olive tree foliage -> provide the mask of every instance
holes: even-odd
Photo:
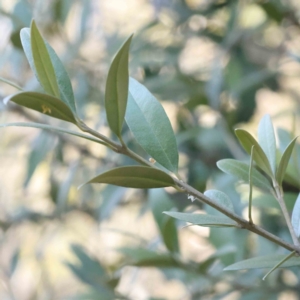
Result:
[[[118,288],[124,266],[135,266],[139,268],[155,267],[161,270],[168,279],[176,278],[186,285],[191,299],[207,296],[216,299],[237,290],[241,290],[241,299],[274,297],[281,291],[297,289],[299,283],[289,286],[282,280],[280,271],[289,268],[298,276],[300,263],[300,198],[295,191],[299,189],[299,147],[296,134],[278,128],[277,142],[271,117],[266,114],[259,122],[256,138],[246,130],[238,127],[233,132],[247,156],[235,145],[227,154],[227,158],[217,159],[216,165],[225,175],[217,174],[213,182],[214,189],[207,189],[202,193],[207,178],[201,178],[201,173],[210,175],[205,157],[201,164],[190,162],[188,180],[182,177],[179,151],[192,155],[199,150],[203,156],[205,152],[201,147],[201,142],[208,144],[207,156],[219,142],[209,140],[208,135],[224,133],[225,139],[234,139],[230,127],[239,122],[249,120],[255,108],[254,97],[262,82],[276,90],[276,71],[252,67],[250,75],[241,73],[250,71],[245,65],[250,65],[241,52],[242,45],[237,41],[232,42],[234,35],[242,39],[244,32],[235,32],[236,6],[230,2],[217,2],[201,11],[194,11],[185,4],[176,4],[173,9],[188,14],[210,15],[227,8],[230,13],[228,34],[206,30],[202,34],[218,42],[223,36],[224,52],[236,51],[241,57],[232,55],[225,73],[238,69],[235,78],[224,76],[221,65],[216,62],[209,81],[205,82],[195,78],[184,78],[180,71],[172,78],[159,73],[160,66],[151,65],[144,68],[149,88],[130,76],[129,67],[130,47],[135,41],[135,36],[129,36],[115,54],[106,77],[103,104],[109,133],[104,133],[89,125],[84,116],[84,103],[77,103],[70,78],[61,60],[49,43],[44,39],[35,21],[31,21],[30,28],[25,27],[20,30],[20,42],[32,71],[40,86],[39,90],[28,90],[7,79],[0,79],[5,83],[11,85],[20,91],[6,96],[3,101],[9,107],[15,104],[60,121],[55,126],[51,123],[35,122],[4,123],[0,127],[32,127],[56,134],[74,137],[87,140],[97,147],[106,147],[110,157],[116,153],[118,167],[107,164],[104,171],[81,182],[78,193],[92,185],[108,184],[105,199],[99,209],[100,220],[107,217],[117,204],[108,204],[114,197],[114,192],[121,188],[147,189],[148,201],[144,209],[150,209],[158,228],[163,248],[146,246],[117,248],[124,257],[124,262],[111,268],[88,253],[81,245],[71,244],[72,251],[80,263],[63,262],[88,288],[87,294],[76,295],[76,299],[130,299],[130,296],[121,293]],[[211,228],[209,240],[216,249],[214,253],[200,263],[192,260],[187,261],[182,255],[178,235],[182,224]],[[178,118],[180,132],[175,134],[170,121],[162,105],[150,91],[153,84],[155,94],[166,95],[169,89],[178,89],[178,84],[187,91],[173,94],[175,98],[184,95],[189,99],[183,106]],[[213,131],[206,132],[199,126],[194,128],[186,119],[194,118],[193,110],[204,103],[220,114],[220,121]],[[70,167],[70,175],[55,195],[57,210],[53,217],[58,217],[72,208],[66,201],[75,172],[80,172],[80,167]],[[49,150],[51,143],[43,136],[38,149],[33,150],[25,184],[29,182],[36,167],[44,158],[43,154]],[[258,4],[273,22],[281,22],[283,17],[282,7],[276,1]],[[233,112],[221,106],[219,99],[225,91],[229,91],[237,107]],[[233,182],[233,178],[247,185],[247,202],[242,202]],[[217,290],[216,283],[221,280],[232,283],[226,292]],[[270,282],[264,281],[256,291],[251,290],[258,280],[274,277]],[[261,210],[261,221],[256,223],[252,207]],[[257,239],[257,250],[248,244],[249,234]],[[46,217],[30,211],[28,220],[42,219]],[[17,266],[18,252],[11,261],[14,270]],[[267,213],[270,208],[281,212],[280,216]],[[168,56],[173,50],[177,56],[178,49],[171,47],[165,51]],[[193,144],[203,133],[208,137]],[[172,193],[165,192],[166,187],[174,189]],[[205,213],[194,213],[200,207]],[[240,275],[239,270],[251,270]],[[75,142],[83,154],[87,153]],[[242,213],[247,206],[247,217]],[[275,270],[276,277],[268,276]],[[88,214],[95,215],[93,209]],[[68,137],[63,143],[69,143]],[[111,211],[105,215],[104,210]]]

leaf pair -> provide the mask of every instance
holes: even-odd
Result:
[[[253,153],[253,159],[256,163],[258,167],[264,171],[271,179],[281,185],[286,171],[289,160],[296,142],[296,138],[292,141],[290,143],[285,150],[280,160],[278,168],[276,170],[276,143],[273,125],[271,119],[269,115],[265,115],[262,119],[259,124],[258,131],[258,143],[255,139],[251,134],[246,131],[242,129],[236,129],[235,133],[240,143],[249,155],[251,154],[251,149],[253,145],[256,149]]]
[[[108,123],[111,129],[119,138],[122,141],[121,133],[123,125],[124,117],[130,129],[137,141],[153,159],[172,172],[176,173],[178,168],[178,153],[176,141],[170,122],[162,106],[148,90],[141,84],[134,79],[129,77],[128,67],[129,49],[132,36],[130,36],[120,49],[112,62],[107,78],[105,96],[105,105]]]
[[[6,98],[5,102],[12,101],[20,105],[62,120],[76,124],[77,123],[76,119],[77,115],[75,101],[70,79],[63,65],[55,52],[47,42],[42,37],[34,21],[32,21],[31,28],[23,28],[20,33],[21,37],[21,41],[27,58],[31,68],[46,94],[31,92],[22,92]]]

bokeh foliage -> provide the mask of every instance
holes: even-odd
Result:
[[[30,26],[31,18],[35,18],[44,36],[62,59],[73,84],[78,114],[98,131],[108,133],[104,107],[104,89],[109,66],[116,51],[131,32],[135,31],[130,54],[130,73],[148,87],[164,105],[175,129],[180,152],[180,174],[193,186],[201,191],[211,187],[221,190],[231,197],[236,212],[242,213],[248,205],[245,201],[248,191],[232,177],[219,173],[215,162],[224,158],[248,159],[235,140],[233,130],[237,125],[250,126],[263,109],[285,126],[277,131],[282,152],[297,132],[295,117],[298,113],[299,90],[295,82],[298,78],[300,53],[297,37],[299,33],[299,4],[291,1],[170,1],[160,0],[133,2],[131,8],[146,9],[148,16],[136,26],[132,24],[137,20],[124,16],[123,23],[112,16],[120,3],[114,1],[115,7],[109,11],[105,5],[91,0],[22,1],[0,2],[1,41],[0,76],[17,83],[26,90],[41,91],[27,63],[19,37],[21,28]],[[1,129],[1,196],[1,269],[6,288],[1,291],[1,296],[22,299],[42,299],[43,295],[57,299],[163,299],[221,299],[226,296],[242,299],[276,299],[283,293],[299,291],[299,269],[278,270],[262,283],[263,270],[248,271],[244,273],[223,272],[225,266],[254,255],[282,254],[281,249],[263,239],[235,229],[210,229],[209,234],[197,233],[192,226],[181,230],[182,225],[160,212],[168,210],[188,211],[205,210],[210,214],[216,214],[213,209],[192,203],[181,194],[168,194],[165,190],[134,191],[112,186],[86,186],[77,191],[78,185],[97,174],[116,166],[132,163],[128,158],[117,155],[103,147],[71,137],[46,131]],[[269,204],[258,190],[252,202],[257,207],[256,222],[280,237],[290,240],[274,199],[270,198]],[[73,131],[73,126],[12,105],[6,106],[0,104],[2,122],[24,120],[62,126]],[[287,206],[292,209],[299,187],[298,177],[300,148],[297,144],[289,174],[284,183]],[[162,273],[164,282],[176,282],[180,287],[181,295],[172,294],[172,286],[153,280],[156,288],[137,279],[143,274],[152,281],[149,267]],[[127,144],[138,153],[145,154],[125,127],[123,135]],[[22,294],[16,288],[31,273],[40,275],[31,279],[27,293]],[[13,88],[1,82],[1,98],[15,92]],[[64,273],[64,280],[56,274]],[[10,164],[21,164],[17,168]],[[130,218],[135,225],[128,224]]]

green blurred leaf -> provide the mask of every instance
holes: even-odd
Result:
[[[217,162],[217,165],[219,169],[226,173],[230,175],[232,175],[243,181],[248,183],[249,181],[249,164],[247,163],[232,159],[222,159]],[[271,184],[270,183],[267,178],[264,177],[259,171],[254,168],[253,167],[252,174],[252,184],[261,189],[269,192],[272,188]]]
[[[105,97],[105,105],[107,117],[108,122],[111,130],[119,137],[121,137],[121,132],[127,105],[129,76],[128,67],[129,51],[132,35],[131,35],[123,45],[118,52],[113,61],[109,70],[106,84]]]
[[[197,225],[207,227],[237,227],[238,225],[236,222],[226,217],[218,216],[203,214],[179,213],[181,212],[167,212],[165,211],[164,213],[174,218]]]
[[[262,256],[249,259],[238,262],[226,267],[224,270],[228,271],[235,270],[251,269],[266,268],[271,268],[275,265],[279,263],[285,258],[286,258],[286,253],[285,255],[281,254],[269,254],[271,255]],[[287,261],[286,261],[280,266],[281,268],[288,267],[300,266],[300,257],[292,257],[292,258]]]
[[[76,114],[76,107],[73,90],[69,76],[64,66],[54,50],[47,42],[45,42],[54,70],[60,94],[60,99],[71,109],[74,114]]]
[[[38,79],[40,82],[45,92],[58,98],[60,97],[60,95],[55,73],[48,51],[45,43],[36,25],[34,19],[31,24],[31,29],[30,33],[31,39],[31,47],[33,59],[36,71],[38,75]]]
[[[126,121],[130,129],[137,141],[144,149],[148,154],[164,167],[173,172],[176,173],[178,168],[178,151],[175,136],[169,120],[162,106],[150,92],[141,84],[134,79],[130,77],[128,104],[126,115]]]
[[[3,127],[25,127],[41,129],[48,131],[52,131],[60,133],[64,133],[79,137],[84,139],[89,140],[103,145],[107,145],[105,143],[98,139],[83,133],[77,132],[62,128],[48,125],[36,123],[29,123],[17,122],[19,123],[14,123],[0,124],[0,128]]]
[[[9,100],[17,104],[34,110],[52,117],[76,124],[76,121],[70,109],[59,99],[49,95],[35,92],[22,92],[7,97],[3,100],[6,105]]]
[[[258,167],[262,169],[268,175],[272,178],[274,177],[273,174],[270,164],[266,155],[259,144],[258,143],[252,135],[245,130],[241,129],[236,129],[235,132],[236,135],[239,140],[240,143],[249,155],[251,154],[251,149],[253,145],[255,146],[255,150],[256,150],[253,156],[254,161],[257,163]]]
[[[174,181],[171,176],[164,172],[160,170],[154,168],[141,166],[124,166],[126,167],[121,167],[110,170],[97,176],[86,183],[103,183],[132,188],[158,188],[170,186],[174,186]]]
[[[297,237],[299,237],[300,235],[300,193],[297,198],[293,209],[292,214],[291,220],[293,228]]]
[[[77,257],[80,264],[73,264],[68,262],[64,262],[80,280],[85,283],[93,287],[99,293],[104,296],[104,299],[114,299],[114,293],[111,287],[109,286],[111,279],[106,272],[99,262],[99,261],[90,257],[81,246],[74,244],[71,247],[73,252]],[[107,297],[110,296],[111,298]]]
[[[26,57],[29,63],[30,67],[34,73],[37,79],[38,79],[38,74],[34,64],[34,61],[32,53],[31,45],[30,28],[23,28],[22,30],[21,28],[20,35],[21,41]]]
[[[20,257],[20,249],[17,249],[15,250],[10,262],[9,276],[11,277],[14,273],[18,265]]]
[[[43,161],[47,154],[53,147],[55,144],[52,136],[44,132],[41,132],[37,138],[35,139],[34,143],[31,148],[31,151],[28,158],[27,163],[27,171],[25,180],[24,184],[25,188],[28,184],[38,165]]]
[[[275,138],[274,129],[270,115],[265,115],[261,120],[258,127],[258,140],[260,145],[267,157],[273,174],[275,174],[276,170],[276,142]]]
[[[205,197],[206,196],[215,202],[219,205],[225,208],[234,212],[234,208],[232,203],[229,197],[224,193],[220,191],[216,190],[208,190],[204,192]]]
[[[297,138],[297,137],[291,141],[284,151],[284,152],[280,160],[280,161],[277,172],[276,173],[276,179],[279,185],[280,186],[281,186],[283,179],[285,175],[288,164],[294,148]]]
[[[117,251],[125,255],[129,261],[126,264],[138,266],[142,266],[163,267],[172,267],[176,266],[176,262],[173,258],[169,253],[159,253],[148,249],[142,248],[124,248],[126,247],[117,249]]]
[[[163,215],[163,211],[170,210],[174,208],[174,204],[168,197],[166,193],[163,189],[154,189],[149,191],[149,200],[153,215],[159,228],[161,235],[168,250],[172,252],[179,253],[179,247],[177,231],[175,220],[164,214]]]

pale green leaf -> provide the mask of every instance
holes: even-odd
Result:
[[[120,49],[114,59],[110,67],[108,75],[106,84],[105,97],[105,105],[108,123],[110,128],[117,136],[121,137],[121,132],[127,105],[128,94],[129,74],[128,70],[129,50],[132,37],[131,35]]]
[[[106,145],[107,144],[98,139],[83,133],[77,132],[70,130],[58,127],[48,125],[44,124],[34,123],[29,123],[17,122],[19,123],[14,123],[0,124],[0,127],[27,127],[41,129],[49,131],[53,131],[56,132],[69,134],[75,136],[98,143],[104,145]]]
[[[291,220],[293,228],[297,237],[299,237],[300,235],[300,193],[297,198],[292,212],[292,216]]]
[[[31,46],[30,28],[22,28],[20,32],[20,37],[23,48],[27,59],[29,63],[30,67],[34,73],[37,79],[39,80],[39,77],[34,64],[33,56]]]
[[[11,101],[17,104],[34,110],[52,117],[56,118],[76,124],[76,120],[68,106],[59,99],[47,94],[45,94],[34,92],[22,92],[10,96],[5,98],[3,103],[7,104],[10,100]]]
[[[247,163],[232,159],[224,159],[217,162],[217,165],[219,169],[226,173],[234,176],[241,180],[242,180],[247,183],[249,182],[249,164]],[[257,187],[261,189],[267,191],[269,191],[273,188],[267,178],[264,177],[259,171],[254,168],[252,170],[252,184]]]
[[[76,106],[72,87],[70,79],[67,72],[66,71],[64,66],[57,55],[52,47],[46,42],[45,42],[55,73],[56,79],[58,86],[60,94],[60,99],[66,104],[67,104],[74,114],[76,114]]]
[[[150,92],[141,84],[134,79],[130,77],[128,105],[126,113],[126,121],[136,140],[150,156],[167,169],[175,173],[177,172],[178,166],[178,153],[176,139],[170,122],[162,106]]]
[[[216,190],[208,190],[204,192],[205,197],[206,196],[218,204],[218,205],[223,207],[233,212],[234,212],[234,208],[232,203],[229,197],[224,193],[220,191]]]
[[[38,79],[40,82],[45,92],[58,98],[60,97],[60,95],[55,73],[46,45],[34,21],[32,21],[30,34],[31,38],[31,47],[34,64],[36,71],[38,75]]]
[[[234,221],[232,220],[227,217],[210,215],[205,214],[201,214],[183,213],[179,212],[165,211],[164,213],[176,219],[190,223],[194,225],[197,225],[205,227],[236,227],[239,225]]]
[[[281,186],[283,180],[288,166],[289,161],[293,151],[297,138],[297,137],[291,141],[284,151],[279,163],[278,169],[276,173],[276,179],[279,185]]]
[[[286,255],[282,254],[269,254],[269,255],[257,257],[245,260],[238,262],[226,267],[224,270],[228,271],[231,270],[256,269],[263,268],[271,268],[275,266],[273,265],[279,264],[285,257],[286,259]],[[281,264],[280,267],[282,268],[289,267],[300,266],[300,257],[293,257]]]
[[[249,155],[251,154],[251,149],[253,145],[255,146],[255,150],[256,150],[253,156],[254,161],[255,161],[259,168],[260,168],[268,175],[272,178],[274,178],[274,177],[270,164],[266,155],[259,144],[251,134],[245,130],[241,129],[237,129],[236,128],[235,133],[238,138],[240,143]]]
[[[99,175],[87,182],[88,183],[103,183],[132,188],[158,188],[170,186],[174,186],[174,181],[171,176],[161,170],[149,167],[141,166],[127,166],[113,169]]]
[[[273,174],[275,174],[276,168],[276,142],[275,138],[274,129],[270,115],[265,115],[261,120],[258,127],[258,140],[260,145],[267,157],[271,167]]]

